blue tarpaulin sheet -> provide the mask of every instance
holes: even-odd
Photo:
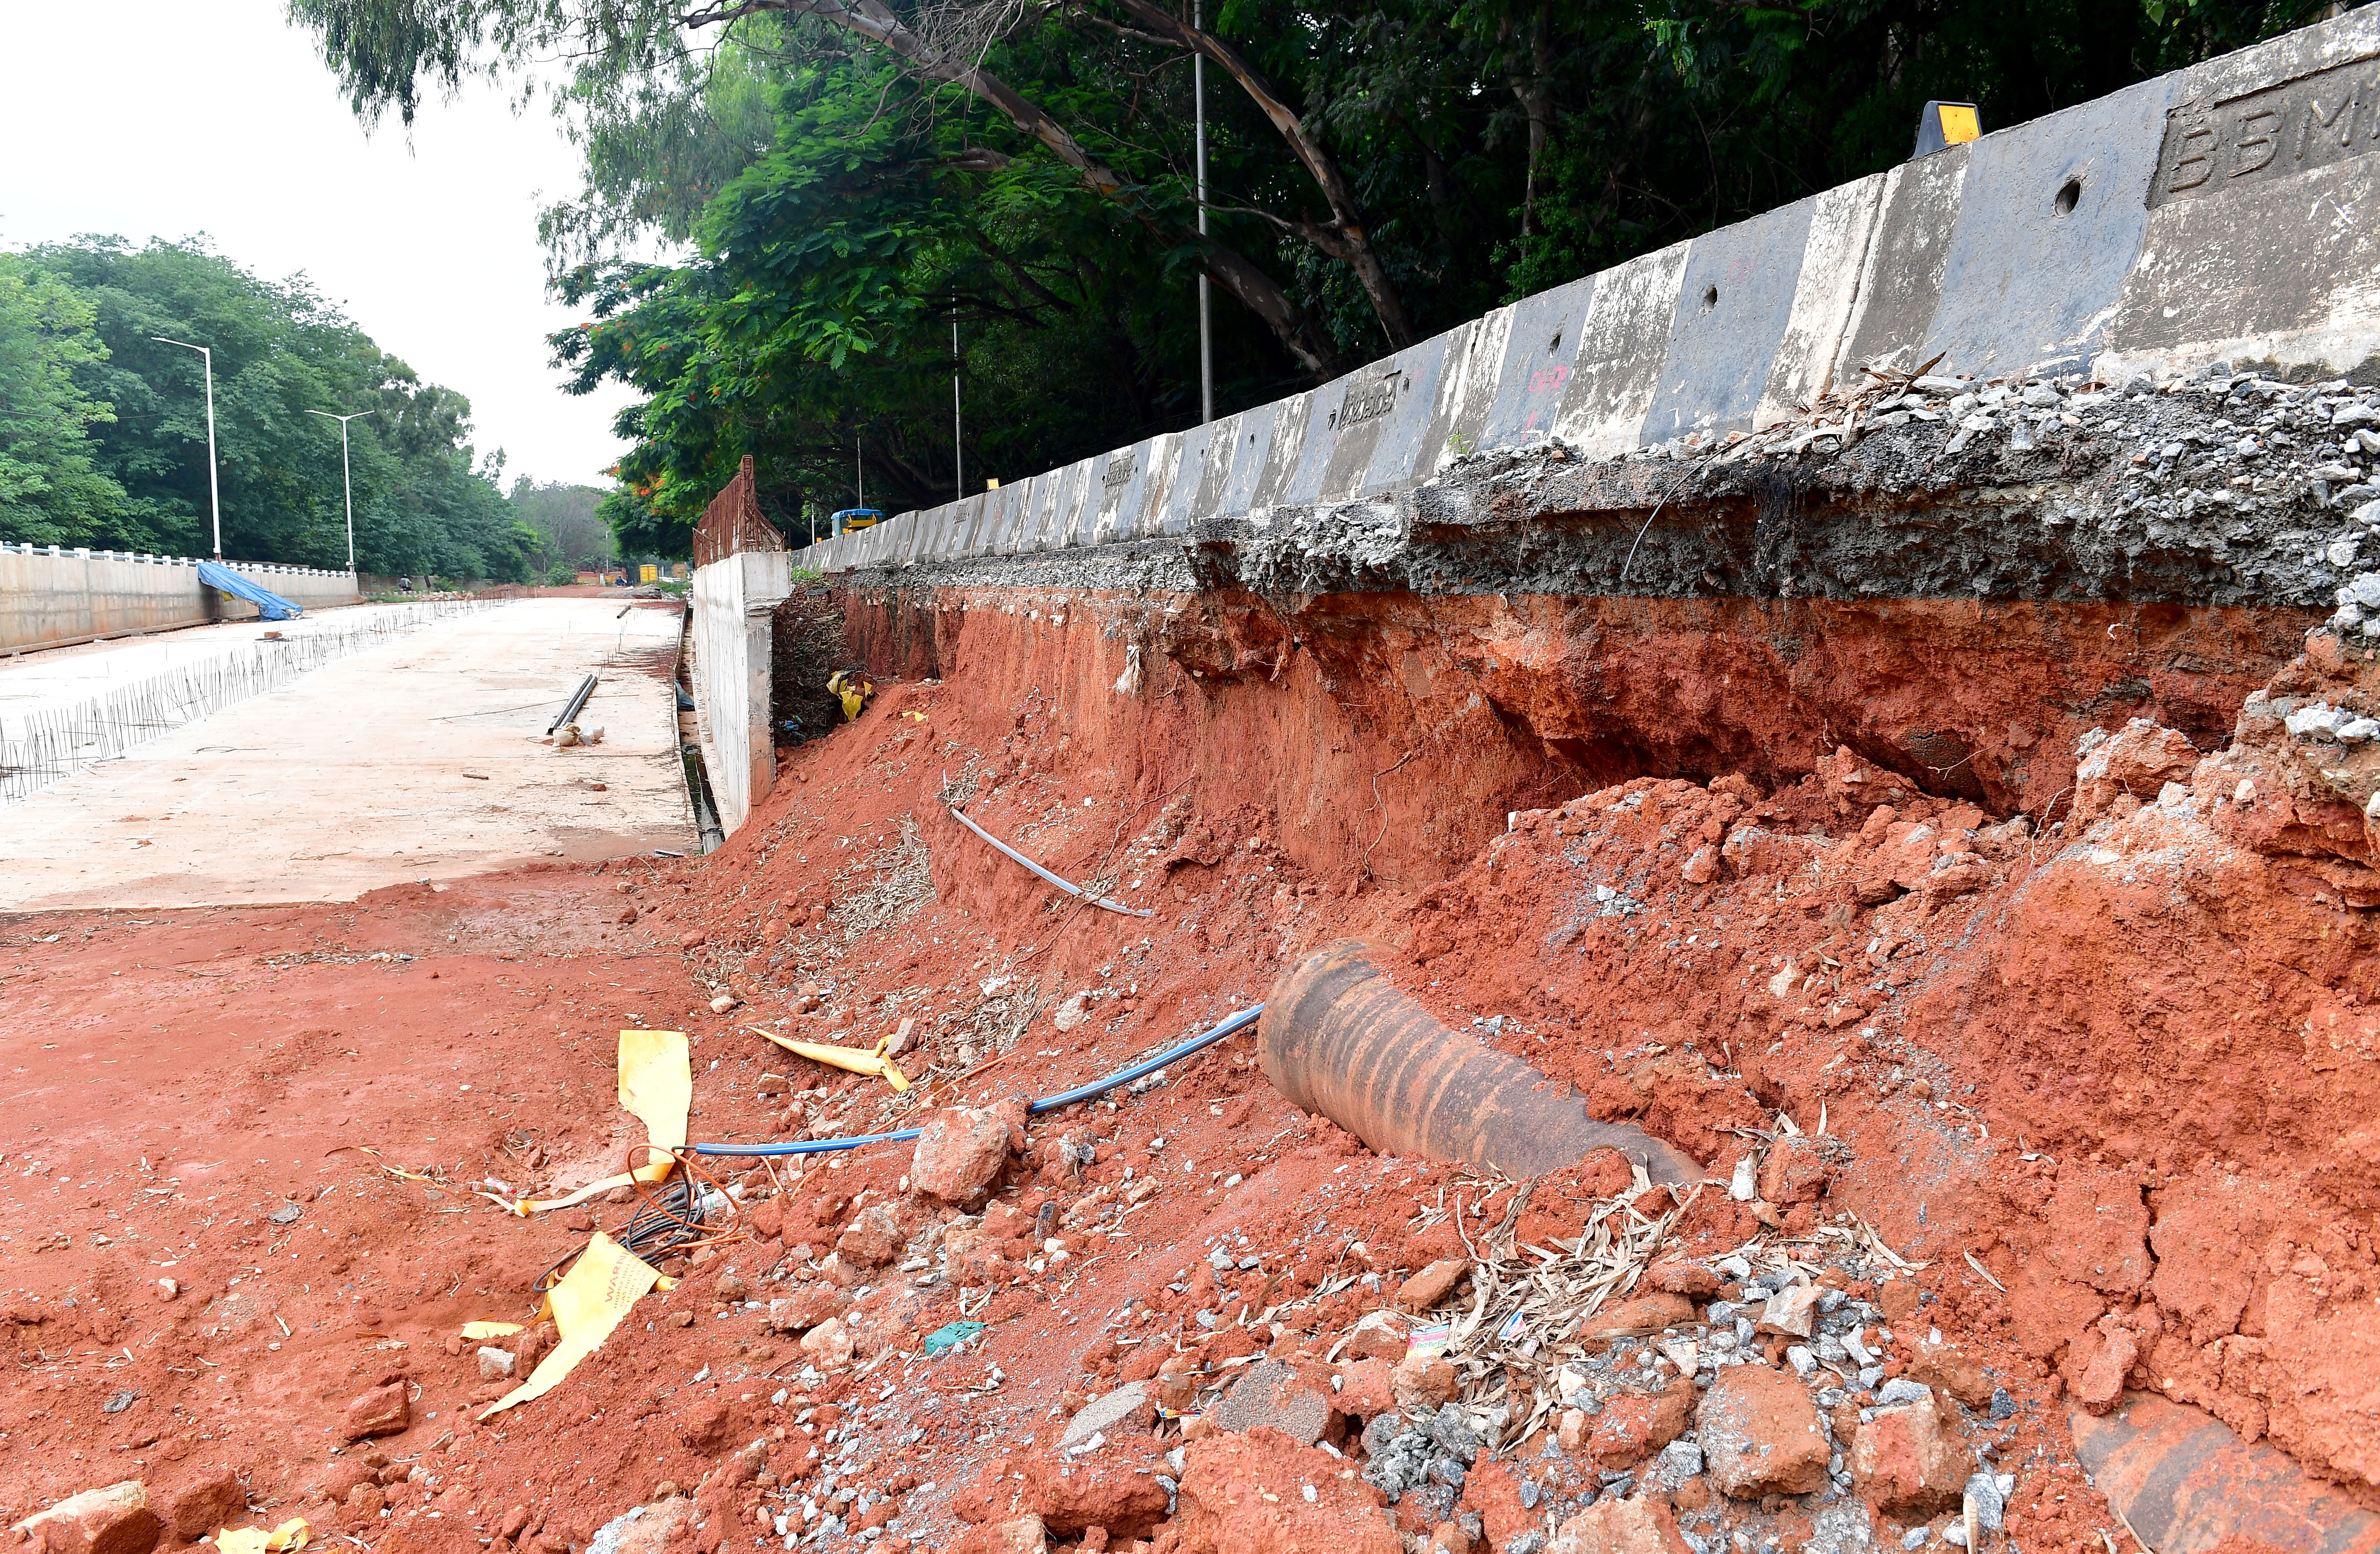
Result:
[[[200,562],[199,576],[202,586],[212,587],[257,605],[263,620],[275,621],[295,618],[302,614],[302,609],[293,602],[263,588],[251,579],[224,565],[211,562]]]

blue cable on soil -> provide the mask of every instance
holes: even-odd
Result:
[[[1260,1017],[1265,1006],[1259,1003],[1232,1014],[1208,1032],[1110,1075],[1066,1092],[1033,1101],[1027,1108],[1027,1115],[1038,1115],[1087,1100],[1190,1056],[1242,1030]],[[848,1137],[760,1145],[690,1144],[685,1147],[695,1155],[719,1156],[777,1157],[841,1151],[873,1144],[908,1142],[920,1136],[921,1129],[910,1128],[892,1132]]]

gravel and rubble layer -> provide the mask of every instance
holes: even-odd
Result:
[[[1467,458],[1396,501],[1286,509],[1218,528],[1208,540],[1230,551],[1216,567],[1258,591],[1318,593],[1375,589],[1685,597],[2045,600],[2318,607],[2380,547],[2374,540],[2380,393],[2344,382],[2292,384],[2217,370],[2199,379],[2108,388],[2075,380],[2010,382],[1927,377],[1880,380],[1857,398],[1756,433],[1683,439],[1604,461],[1553,443]]]
[[[854,579],[871,585],[1255,591],[1269,596],[1378,591],[1835,600],[1960,598],[2329,609],[2380,554],[2380,392],[2345,381],[2292,384],[2218,366],[2197,379],[2107,386],[2075,379],[2012,381],[1898,375],[1759,433],[1686,437],[1612,458],[1590,458],[1557,441],[1460,458],[1413,491],[1206,521],[1184,538],[863,570]],[[2360,606],[2380,625],[2380,581]]]
[[[2216,755],[2129,722],[2076,751],[2070,813],[1999,820],[1840,752],[1797,783],[1635,778],[1521,813],[1445,879],[1406,888],[1301,863],[1266,807],[1114,763],[1046,702],[963,682],[886,685],[856,724],[789,753],[780,788],[720,854],[388,892],[352,906],[19,918],[4,940],[29,1142],[7,1149],[0,1303],[19,1363],[0,1386],[6,1521],[133,1478],[168,1506],[189,1478],[237,1475],[247,1524],[296,1516],[372,1549],[1165,1549],[1801,1550],[1924,1548],[1967,1525],[2028,1552],[2106,1548],[2124,1529],[2073,1462],[2065,1416],[2151,1388],[2283,1449],[2368,1507],[2380,1499],[2372,1128],[2380,1100],[2369,832],[2344,726],[2290,716],[2312,703],[2368,712],[2380,671],[2350,638],[2322,633]],[[1385,1157],[1279,1099],[1241,1037],[1102,1101],[1023,1123],[1013,1100],[1114,1070],[1257,998],[1298,955],[1346,933],[1389,943],[1388,973],[1427,1007],[1692,1152],[1711,1172],[1697,1192],[1643,1191],[1610,1157],[1529,1185]],[[627,1202],[524,1221],[473,1196],[564,1188],[617,1168],[631,1136],[612,1096],[612,1030],[649,1023],[693,1034],[696,1136],[733,1141],[874,1132],[958,1105],[949,1138],[1006,1144],[981,1208],[913,1191],[949,1165],[895,1148],[723,1168],[741,1238],[666,1260],[675,1277],[547,1398],[481,1423],[494,1348],[532,1366],[550,1331],[465,1342],[464,1321],[531,1318],[538,1274]],[[959,830],[936,801],[963,786],[977,818],[1062,873],[1153,904],[1130,919],[1056,897]],[[749,1026],[856,1047],[899,1041],[911,1092],[793,1060]],[[1630,1214],[1667,1228],[1617,1263],[1592,1230]]]

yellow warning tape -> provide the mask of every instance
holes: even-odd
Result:
[[[910,1087],[908,1079],[886,1053],[891,1038],[882,1038],[872,1050],[790,1039],[756,1025],[745,1028],[799,1056],[847,1071],[883,1077],[896,1092],[905,1092]]]
[[[603,1233],[598,1232],[566,1275],[548,1293],[544,1310],[555,1323],[559,1337],[556,1345],[521,1385],[492,1404],[480,1415],[481,1419],[540,1396],[563,1380],[577,1364],[600,1346],[637,1300],[652,1289],[661,1279],[660,1272]]]
[[[647,1124],[649,1144],[662,1151],[682,1147],[688,1140],[687,1125],[691,1097],[691,1075],[688,1039],[684,1032],[638,1028],[619,1031],[618,1090],[621,1106]],[[510,1211],[524,1216],[571,1207],[613,1188],[638,1182],[660,1182],[675,1169],[675,1159],[665,1154],[643,1166],[588,1184],[560,1198],[508,1202],[492,1192],[480,1194]]]

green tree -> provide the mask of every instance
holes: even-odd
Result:
[[[117,237],[88,237],[35,248],[7,262],[72,303],[97,348],[76,348],[62,365],[82,402],[111,409],[82,434],[93,485],[79,504],[76,541],[116,548],[204,554],[212,548],[205,395],[200,358],[152,336],[204,343],[212,352],[225,553],[248,559],[343,567],[347,553],[338,428],[308,411],[374,409],[352,424],[356,549],[363,570],[507,579],[522,577],[534,534],[516,524],[496,482],[502,453],[480,456],[470,444],[469,402],[385,353],[300,276],[278,283],[261,279],[197,241],[133,247]],[[33,525],[0,511],[12,538],[37,538]]]
[[[86,545],[105,537],[107,516],[123,502],[124,491],[96,467],[88,428],[113,419],[110,406],[88,395],[74,381],[75,370],[99,361],[106,353],[91,327],[95,311],[89,301],[62,282],[14,255],[0,254],[0,531],[16,540],[44,544]]]
[[[522,476],[514,484],[506,499],[513,516],[536,537],[526,556],[530,577],[551,583],[568,583],[581,569],[599,569],[614,561],[618,550],[613,534],[598,514],[606,491],[565,482],[540,483]]]
[[[858,502],[861,458],[869,504],[912,505],[949,500],[961,481],[951,434],[952,325],[962,342],[970,481],[1028,470],[1054,451],[1096,452],[1125,427],[1150,431],[1181,422],[1196,387],[1165,369],[1193,344],[1188,265],[1152,279],[1139,261],[1143,227],[1111,202],[1087,194],[1072,169],[990,143],[1005,127],[971,119],[966,105],[880,58],[800,56],[775,91],[776,142],[707,204],[695,261],[681,266],[586,265],[565,276],[565,292],[594,316],[556,341],[580,388],[617,376],[646,393],[622,426],[635,443],[608,510],[628,546],[686,554],[686,528],[747,449],[762,447],[765,497],[782,526],[804,536],[810,516]]]
[[[416,112],[429,91],[558,55],[576,62],[556,103],[588,154],[582,195],[547,212],[546,237],[564,292],[590,316],[555,342],[575,390],[616,378],[644,395],[618,424],[634,443],[606,509],[626,543],[683,555],[686,528],[744,453],[754,454],[781,515],[849,504],[863,464],[871,506],[942,501],[969,475],[1017,476],[1197,419],[1191,285],[1203,273],[1218,289],[1218,409],[1243,407],[1539,290],[1903,161],[1925,98],[1976,100],[1987,128],[2007,126],[2313,19],[2314,0],[1579,0],[1216,1],[1199,29],[1178,0],[1058,0],[1038,7],[963,0],[731,0],[687,12],[660,0],[292,0],[363,114]],[[1191,62],[1207,62],[1211,176],[1206,236],[1193,198]],[[947,416],[954,321],[969,416],[963,449]],[[633,261],[656,244],[692,248],[665,265]]]

